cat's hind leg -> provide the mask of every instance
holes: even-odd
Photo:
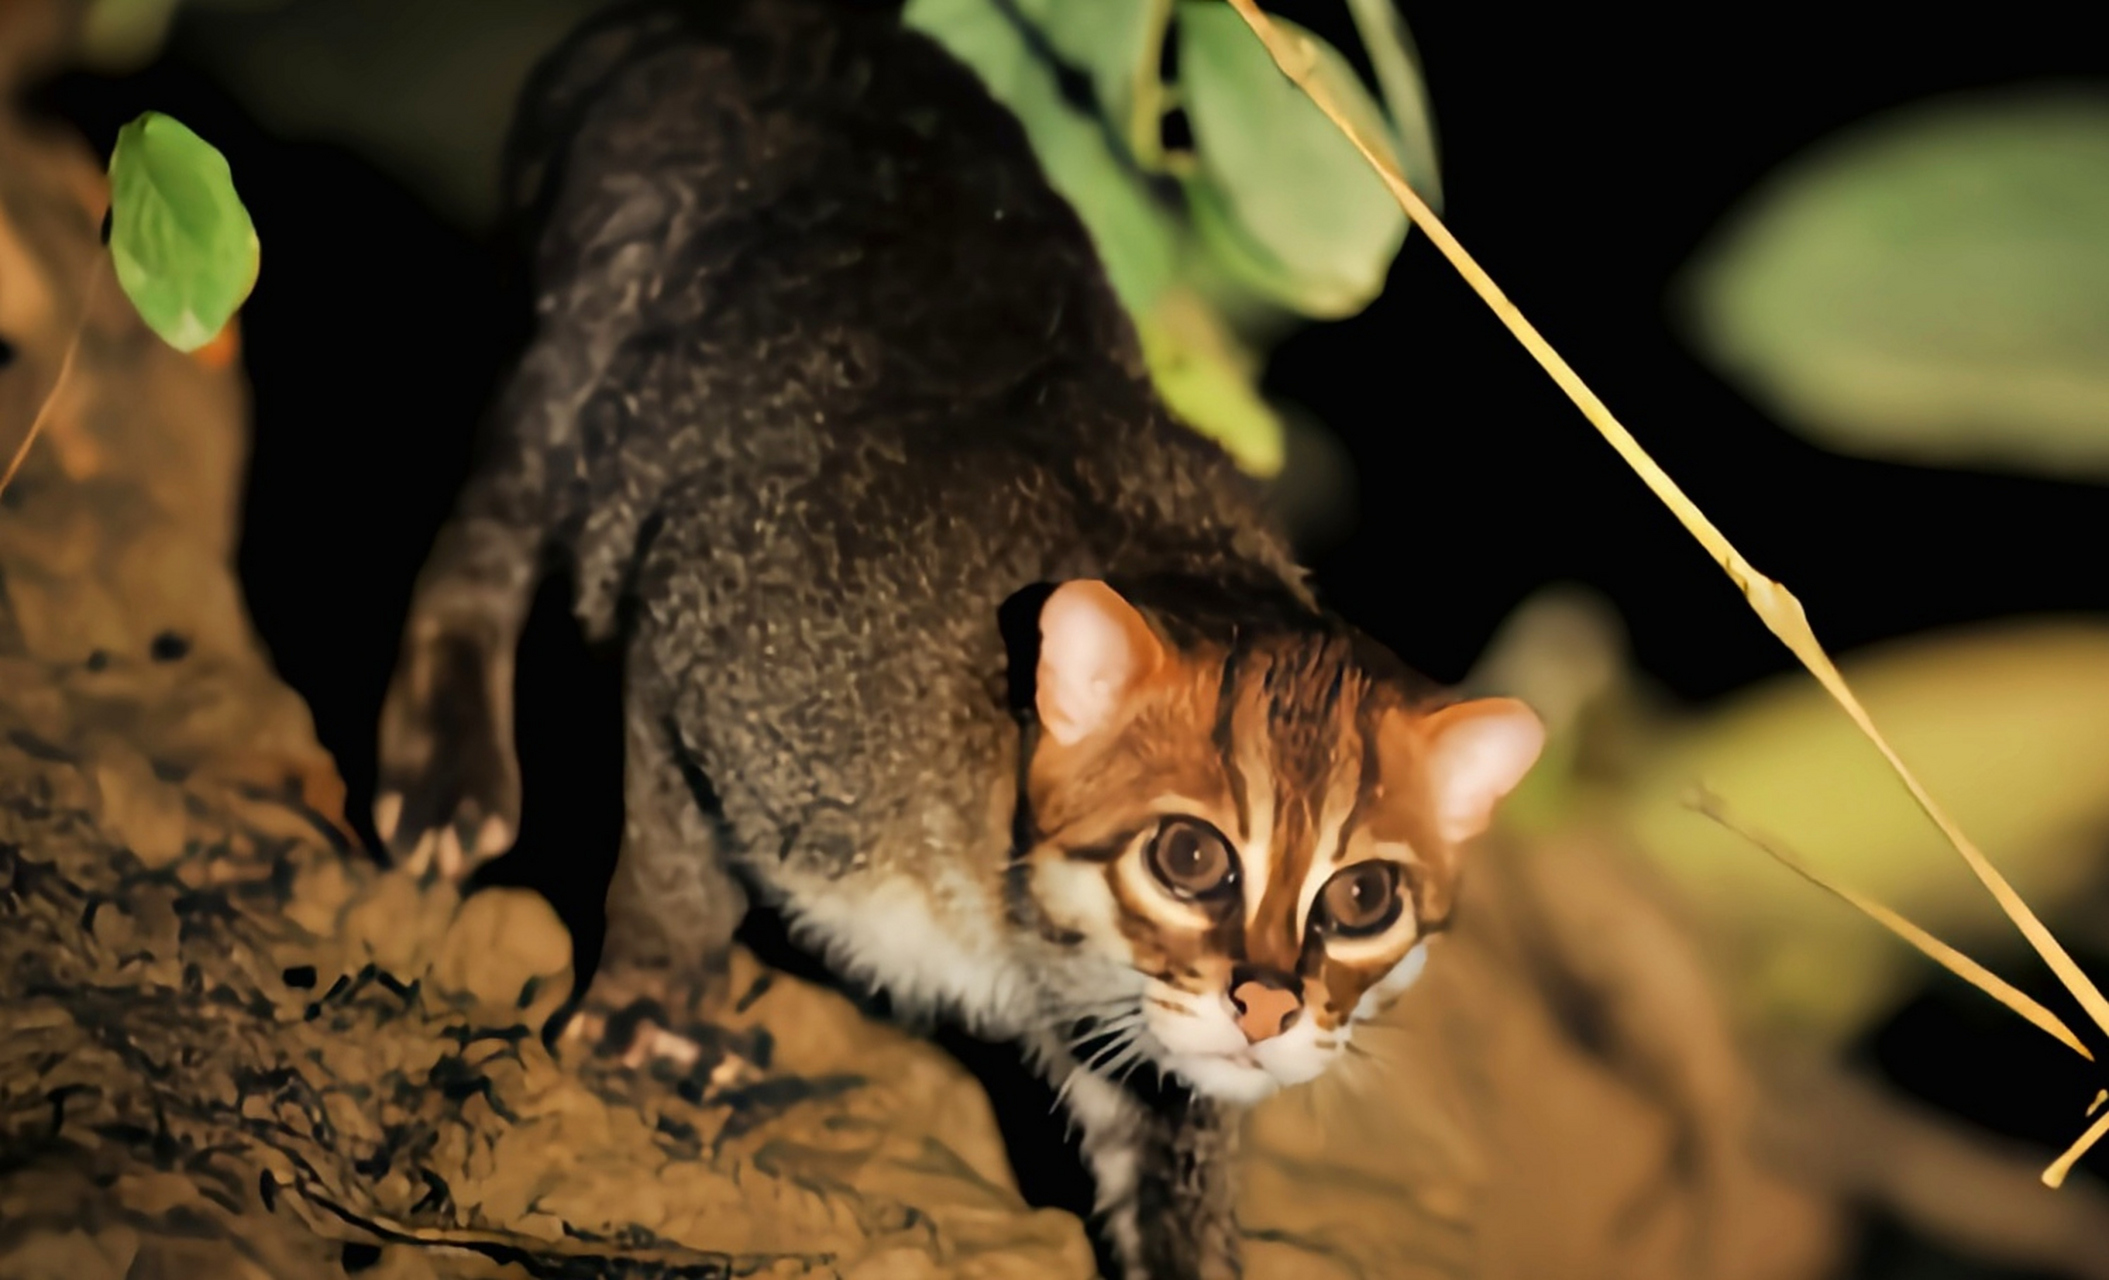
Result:
[[[720,1032],[709,1017],[725,1000],[733,935],[748,908],[745,893],[728,869],[725,837],[708,782],[686,756],[668,709],[634,647],[626,681],[625,812],[623,841],[607,900],[607,931],[599,966],[582,1003],[562,1032],[563,1046],[632,1068],[662,1069],[706,1087],[741,1083],[760,1070],[738,1038]]]

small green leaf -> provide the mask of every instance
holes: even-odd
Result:
[[[143,318],[164,340],[181,350],[194,351],[218,336],[254,286],[259,264],[259,244],[251,219],[235,192],[226,158],[185,126],[165,115],[148,111],[120,131],[110,164],[112,203],[110,250],[119,282]]]
[[[1194,222],[1203,245],[1222,258],[1232,275],[1307,318],[1336,318],[1357,312],[1379,293],[1408,228],[1404,213],[1354,146],[1280,70],[1234,9],[1212,0],[1181,0],[1177,10],[1180,44],[1180,86],[1195,140],[1200,172],[1188,183],[1190,196],[1209,206]],[[1344,57],[1316,37],[1277,17],[1275,24],[1312,42],[1323,74],[1355,123],[1378,145],[1395,150],[1390,127]]]
[[[1723,371],[1784,420],[1832,447],[1924,463],[2007,466],[2109,480],[2109,133],[2109,94],[2065,90],[1981,93],[1910,106],[1843,133],[1770,178],[1701,256],[1685,283],[1698,345]]]

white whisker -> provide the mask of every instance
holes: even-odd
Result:
[[[1137,1066],[1149,1060],[1149,1056],[1139,1042],[1130,1045],[1130,1055],[1125,1065],[1116,1079],[1117,1084],[1124,1085]]]

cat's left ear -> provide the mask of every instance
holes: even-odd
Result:
[[[1418,725],[1424,744],[1424,760],[1440,836],[1453,844],[1480,835],[1490,824],[1496,804],[1520,783],[1537,759],[1545,741],[1545,729],[1536,714],[1522,702],[1504,698],[1486,698],[1454,704],[1423,718]]]
[[[1111,587],[1097,580],[1074,580],[1057,587],[1047,598],[1040,613],[1040,642],[1035,695],[1036,711],[1042,727],[1058,744],[1071,745],[1118,722],[1135,690],[1158,672],[1166,658],[1164,648],[1141,615]]]

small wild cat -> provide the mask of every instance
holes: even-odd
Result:
[[[511,191],[537,224],[538,332],[502,400],[479,465],[420,578],[384,723],[379,828],[400,858],[454,875],[511,844],[521,805],[511,741],[512,652],[544,558],[567,562],[583,626],[626,651],[626,828],[608,904],[607,950],[588,1008],[707,986],[754,891],[779,904],[805,940],[908,1010],[945,1014],[1028,1047],[1081,1127],[1111,1245],[1130,1278],[1238,1274],[1229,1160],[1239,1108],[1326,1071],[1363,1021],[1415,980],[1452,903],[1460,850],[1537,757],[1540,723],[1517,702],[1429,702],[1394,658],[1320,609],[1252,490],[1220,450],[1166,416],[1081,224],[1041,177],[1019,127],[959,64],[885,12],[802,0],[665,1],[616,7],[574,35],[534,76],[514,132]]]

